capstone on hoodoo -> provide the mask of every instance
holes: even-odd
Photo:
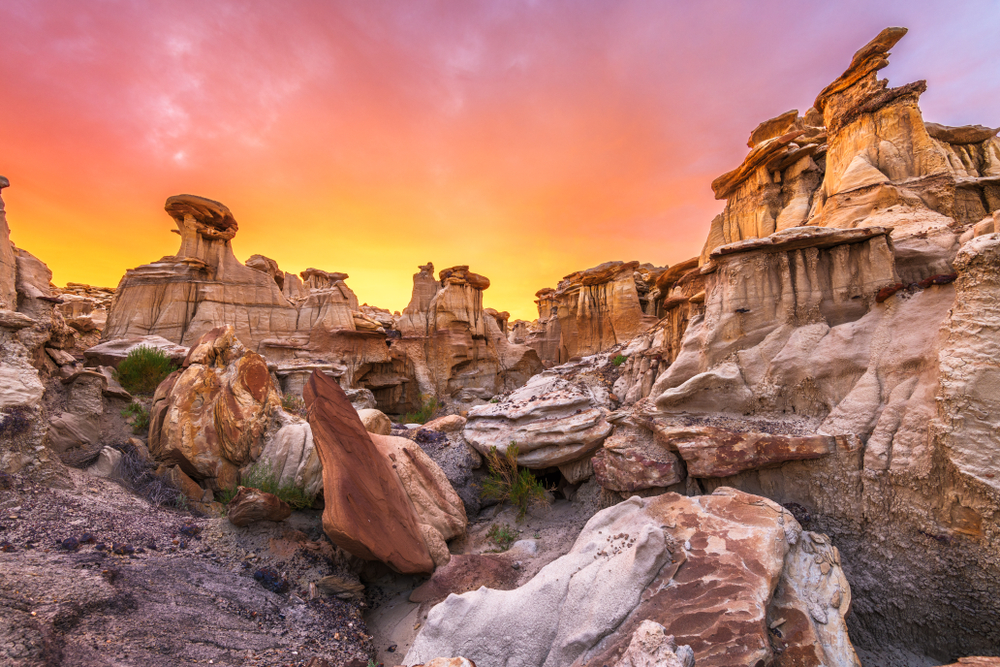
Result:
[[[347,274],[310,268],[298,275],[282,272],[274,260],[254,254],[245,265],[237,260],[230,245],[239,227],[228,208],[217,202],[188,194],[168,198],[165,209],[175,222],[182,242],[177,254],[128,271],[116,290],[101,340],[142,344],[152,335],[188,348],[216,326],[233,325],[237,338],[251,350],[265,356],[287,393],[300,394],[307,378],[316,369],[335,377],[344,387],[369,389],[382,409],[395,414],[415,409],[429,396],[458,403],[481,401],[523,383],[542,366],[532,350],[506,341],[506,319],[482,305],[482,293],[490,281],[461,267],[444,270],[436,281],[430,264],[414,277],[414,299],[401,316],[360,303],[346,283]]]

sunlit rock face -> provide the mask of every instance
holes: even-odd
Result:
[[[666,320],[621,347],[625,361],[612,387],[622,405],[611,418],[616,424],[650,431],[623,442],[629,430],[609,436],[594,461],[596,475],[610,493],[672,482],[669,453],[683,461],[687,489],[706,492],[725,485],[765,495],[808,516],[816,528],[829,532],[844,555],[845,570],[859,601],[849,622],[853,643],[871,651],[890,644],[940,657],[989,652],[1000,640],[996,619],[1000,602],[985,592],[1000,574],[1000,470],[996,470],[993,361],[1000,339],[997,310],[998,141],[995,130],[977,125],[953,128],[924,123],[917,103],[924,82],[892,88],[875,77],[905,30],[888,28],[857,53],[847,71],[820,94],[813,109],[768,120],[752,132],[745,163],[712,184],[726,208],[714,221],[696,269],[675,280],[660,308],[683,303],[686,321],[679,339],[669,336]],[[640,459],[655,463],[658,470],[631,472]],[[906,622],[897,621],[897,609],[906,609]]]
[[[727,201],[725,210],[713,222],[700,262],[706,263],[712,250],[724,244],[768,235],[801,225],[846,228],[879,226],[892,229],[892,238],[900,247],[938,245],[941,257],[957,252],[953,224],[978,223],[1000,205],[1000,144],[996,130],[980,126],[948,127],[924,122],[917,102],[927,83],[920,81],[891,89],[876,73],[888,64],[889,51],[907,31],[903,28],[888,28],[856,54],[848,70],[819,94],[813,107],[800,116],[794,110],[763,123],[750,135],[751,150],[742,165],[712,182],[716,197]],[[943,273],[940,259],[930,271]]]
[[[318,369],[336,378],[344,386],[371,390],[381,408],[393,414],[414,410],[429,396],[456,402],[485,401],[496,393],[520,386],[542,367],[533,349],[507,341],[507,314],[482,307],[482,291],[489,286],[489,280],[462,267],[446,268],[436,280],[429,264],[415,276],[413,300],[402,316],[360,303],[346,283],[347,274],[309,268],[298,275],[282,272],[275,261],[261,255],[252,255],[245,266],[236,259],[230,244],[239,227],[228,208],[217,202],[187,194],[169,198],[165,208],[175,222],[182,241],[177,255],[128,271],[116,290],[102,340],[107,341],[153,334],[187,347],[215,326],[230,325],[248,348],[268,358],[285,392],[300,394],[309,374]]]
[[[544,362],[551,364],[563,363],[574,357],[598,353],[640,334],[656,323],[659,292],[655,287],[657,279],[666,269],[632,262],[607,262],[566,276],[555,289],[545,288],[536,293],[539,316],[536,322],[516,324],[512,334],[537,351]]]
[[[2,198],[0,196],[0,310],[16,310],[17,306],[16,291],[16,261],[13,248],[9,241],[10,231],[7,223],[5,209]],[[10,185],[5,177],[0,177],[0,190]]]
[[[203,334],[220,325],[232,326],[238,339],[272,363],[285,389],[299,393],[307,375],[318,366],[348,386],[364,386],[364,376],[391,366],[392,360],[383,327],[361,312],[356,295],[345,285],[346,274],[309,269],[298,276],[282,272],[274,261],[260,255],[252,256],[246,266],[236,259],[230,244],[239,227],[228,208],[217,202],[188,194],[168,198],[165,211],[173,218],[182,241],[177,254],[128,271],[120,283],[111,306],[102,340],[109,341],[140,335],[157,335],[184,346],[192,346]]]
[[[468,265],[443,269],[435,280],[433,264],[427,263],[415,274],[412,298],[397,324],[401,339],[393,343],[392,349],[402,351],[411,363],[420,393],[464,403],[485,401],[498,393],[511,390],[522,385],[533,375],[543,369],[537,353],[527,346],[511,343],[506,336],[506,314],[482,307],[483,292],[490,284],[487,278],[469,271]]]

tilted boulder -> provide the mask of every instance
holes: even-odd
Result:
[[[680,645],[690,646],[698,667],[782,664],[780,655],[812,651],[814,657],[795,664],[860,666],[847,635],[844,618],[850,607],[850,591],[837,563],[836,551],[823,536],[804,533],[791,514],[772,501],[730,489],[718,489],[715,494],[691,498],[669,493],[646,499],[635,497],[599,513],[587,523],[570,552],[544,567],[531,581],[512,591],[482,589],[449,597],[431,610],[403,663],[411,666],[438,655],[464,655],[481,667],[510,664],[529,666],[597,666],[614,664],[624,656],[643,622],[654,621]],[[785,623],[797,630],[779,638],[768,630]]]
[[[306,385],[305,396],[313,438],[323,465],[323,483],[325,502],[323,529],[335,544],[361,559],[382,561],[399,572],[410,574],[432,572],[436,564],[444,564],[448,557],[444,541],[465,530],[465,520],[463,505],[439,468],[411,442],[399,443],[397,437],[369,435],[341,387],[325,374],[315,373]]]
[[[263,436],[269,424],[271,412],[280,407],[280,394],[274,386],[263,358],[242,345],[231,326],[215,328],[203,335],[191,349],[181,369],[170,375],[156,390],[150,412],[149,444],[152,455],[159,461],[178,465],[188,476],[217,490],[236,487],[238,470],[260,456]]]
[[[425,543],[436,568],[446,564],[451,560],[446,541],[464,535],[468,522],[464,505],[440,467],[414,442],[406,438],[371,432],[370,436],[377,449],[388,460],[404,488]]]

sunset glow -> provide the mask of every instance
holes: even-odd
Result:
[[[573,271],[616,259],[671,265],[699,253],[712,217],[721,210],[708,184],[744,159],[747,135],[759,122],[793,108],[807,110],[818,91],[844,71],[854,51],[889,24],[907,26],[914,38],[900,44],[885,74],[894,85],[928,79],[921,105],[928,121],[1000,125],[1000,44],[995,35],[1000,9],[996,2],[937,3],[667,2],[324,2],[89,2],[8,0],[0,5],[0,91],[0,171],[12,184],[4,193],[13,242],[47,262],[60,286],[68,281],[114,286],[127,269],[175,253],[178,243],[162,204],[171,194],[190,193],[221,201],[231,209],[241,228],[233,243],[238,259],[262,253],[294,273],[309,267],[345,272],[360,301],[400,311],[407,303],[416,266],[431,260],[438,269],[463,263],[492,280],[484,304],[526,319],[535,318],[534,293]]]

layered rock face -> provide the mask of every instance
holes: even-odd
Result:
[[[231,245],[239,226],[228,208],[217,202],[188,194],[168,198],[165,209],[175,222],[182,242],[177,254],[126,272],[115,294],[101,340],[108,341],[139,336],[156,335],[188,348],[207,332],[220,325],[233,325],[236,336],[254,352],[264,354],[270,362],[278,364],[279,377],[295,376],[297,371],[309,374],[317,364],[349,386],[359,384],[361,377],[381,364],[392,363],[383,332],[360,312],[357,298],[345,284],[346,274],[309,269],[298,276],[282,273],[274,261],[256,254],[244,266],[234,256]]]
[[[439,467],[411,441],[401,438],[369,434],[343,391],[335,381],[321,373],[314,373],[306,387],[305,398],[309,414],[309,422],[323,468],[324,505],[323,529],[335,544],[361,559],[382,561],[401,573],[427,573],[448,562],[450,555],[445,541],[464,533],[467,523],[464,506]]]
[[[58,374],[64,366],[69,376],[76,360],[61,348],[72,344],[73,334],[55,307],[55,301],[49,290],[51,274],[44,264],[22,249],[17,248],[11,243],[4,202],[0,195],[0,444],[0,472],[13,473],[32,471],[40,478],[54,479],[63,475],[63,468],[53,451],[43,446],[48,435],[47,425],[41,404],[44,392],[43,378],[47,373]],[[0,175],[0,194],[10,182]],[[54,357],[63,361],[62,365],[54,361]]]
[[[504,454],[512,443],[518,446],[518,464],[530,468],[540,469],[569,464],[586,457],[601,445],[613,428],[608,421],[608,391],[597,382],[570,381],[550,372],[534,376],[526,385],[493,403],[471,409],[463,433],[466,441],[482,454],[488,454],[493,447]]]
[[[505,332],[506,318],[496,311],[482,307],[483,291],[489,287],[489,280],[468,270],[466,265],[442,270],[435,281],[433,264],[427,263],[414,276],[413,295],[396,326],[402,337],[393,343],[392,348],[404,354],[412,365],[417,385],[421,394],[463,402],[488,399],[494,395],[520,386],[541,369],[542,365],[535,351],[527,346],[510,343]]]
[[[563,363],[574,357],[598,353],[640,334],[656,323],[656,309],[660,291],[655,288],[656,280],[666,269],[630,262],[611,262],[566,276],[555,289],[547,288],[536,293],[539,318],[536,322],[522,325],[512,334],[537,351],[542,360],[551,364]]]
[[[641,643],[652,653],[650,621],[675,640],[664,647],[681,664],[689,664],[689,651],[697,666],[776,665],[859,665],[844,628],[844,618],[851,605],[851,592],[838,563],[840,557],[824,536],[803,531],[790,513],[766,499],[730,489],[719,489],[715,494],[690,498],[671,493],[644,500],[636,497],[596,514],[586,525],[570,552],[544,567],[531,581],[513,591],[482,589],[449,597],[432,610],[403,663],[411,666],[436,656],[462,655],[480,665],[568,665],[655,664],[640,662]]]
[[[987,591],[1000,573],[1000,483],[995,463],[992,361],[997,343],[996,300],[997,245],[994,153],[997,141],[991,129],[926,127],[916,105],[923,83],[891,89],[874,78],[903,30],[889,28],[858,53],[848,71],[821,93],[814,109],[801,116],[789,113],[760,125],[750,137],[751,152],[742,166],[712,184],[727,209],[714,223],[696,271],[677,281],[672,289],[684,289],[688,323],[673,348],[664,329],[652,329],[622,348],[628,359],[613,387],[627,408],[593,462],[596,476],[609,492],[655,489],[686,475],[688,489],[711,490],[723,485],[758,493],[794,508],[805,521],[831,535],[844,554],[844,568],[859,601],[850,620],[852,640],[865,652],[895,645],[945,662],[970,653],[990,653],[1000,642],[1000,605]]]
[[[235,258],[230,244],[239,227],[228,208],[218,202],[186,194],[167,199],[166,209],[176,223],[182,241],[177,254],[127,272],[118,287],[108,313],[101,346],[117,346],[140,337],[156,336],[188,348],[205,332],[220,325],[233,325],[237,337],[252,350],[268,358],[285,392],[300,395],[309,376],[317,370],[337,378],[344,387],[370,389],[383,411],[398,413],[416,410],[427,396],[454,402],[480,401],[521,385],[542,366],[533,350],[507,341],[506,314],[482,307],[482,293],[490,281],[462,266],[444,270],[437,281],[429,264],[414,277],[414,297],[402,316],[361,304],[345,282],[348,275],[311,268],[298,275],[282,272],[274,260],[255,254],[244,265]]]
[[[924,123],[917,103],[927,85],[922,81],[891,89],[875,74],[888,64],[889,51],[907,31],[903,28],[888,28],[857,53],[847,71],[818,95],[813,107],[800,117],[795,110],[765,122],[752,133],[749,144],[752,149],[742,165],[712,182],[716,197],[727,201],[725,211],[714,220],[701,259],[704,264],[716,247],[802,225],[846,228],[877,226],[892,228],[896,242],[915,234],[928,234],[947,250],[950,223],[977,223],[1000,206],[1000,144],[996,130],[979,126],[953,128]]]
[[[0,309],[14,312],[17,308],[17,295],[16,291],[17,267],[14,251],[9,239],[10,233],[6,218],[5,207],[0,196]],[[4,177],[0,177],[0,192],[4,188],[9,186],[9,181]]]

